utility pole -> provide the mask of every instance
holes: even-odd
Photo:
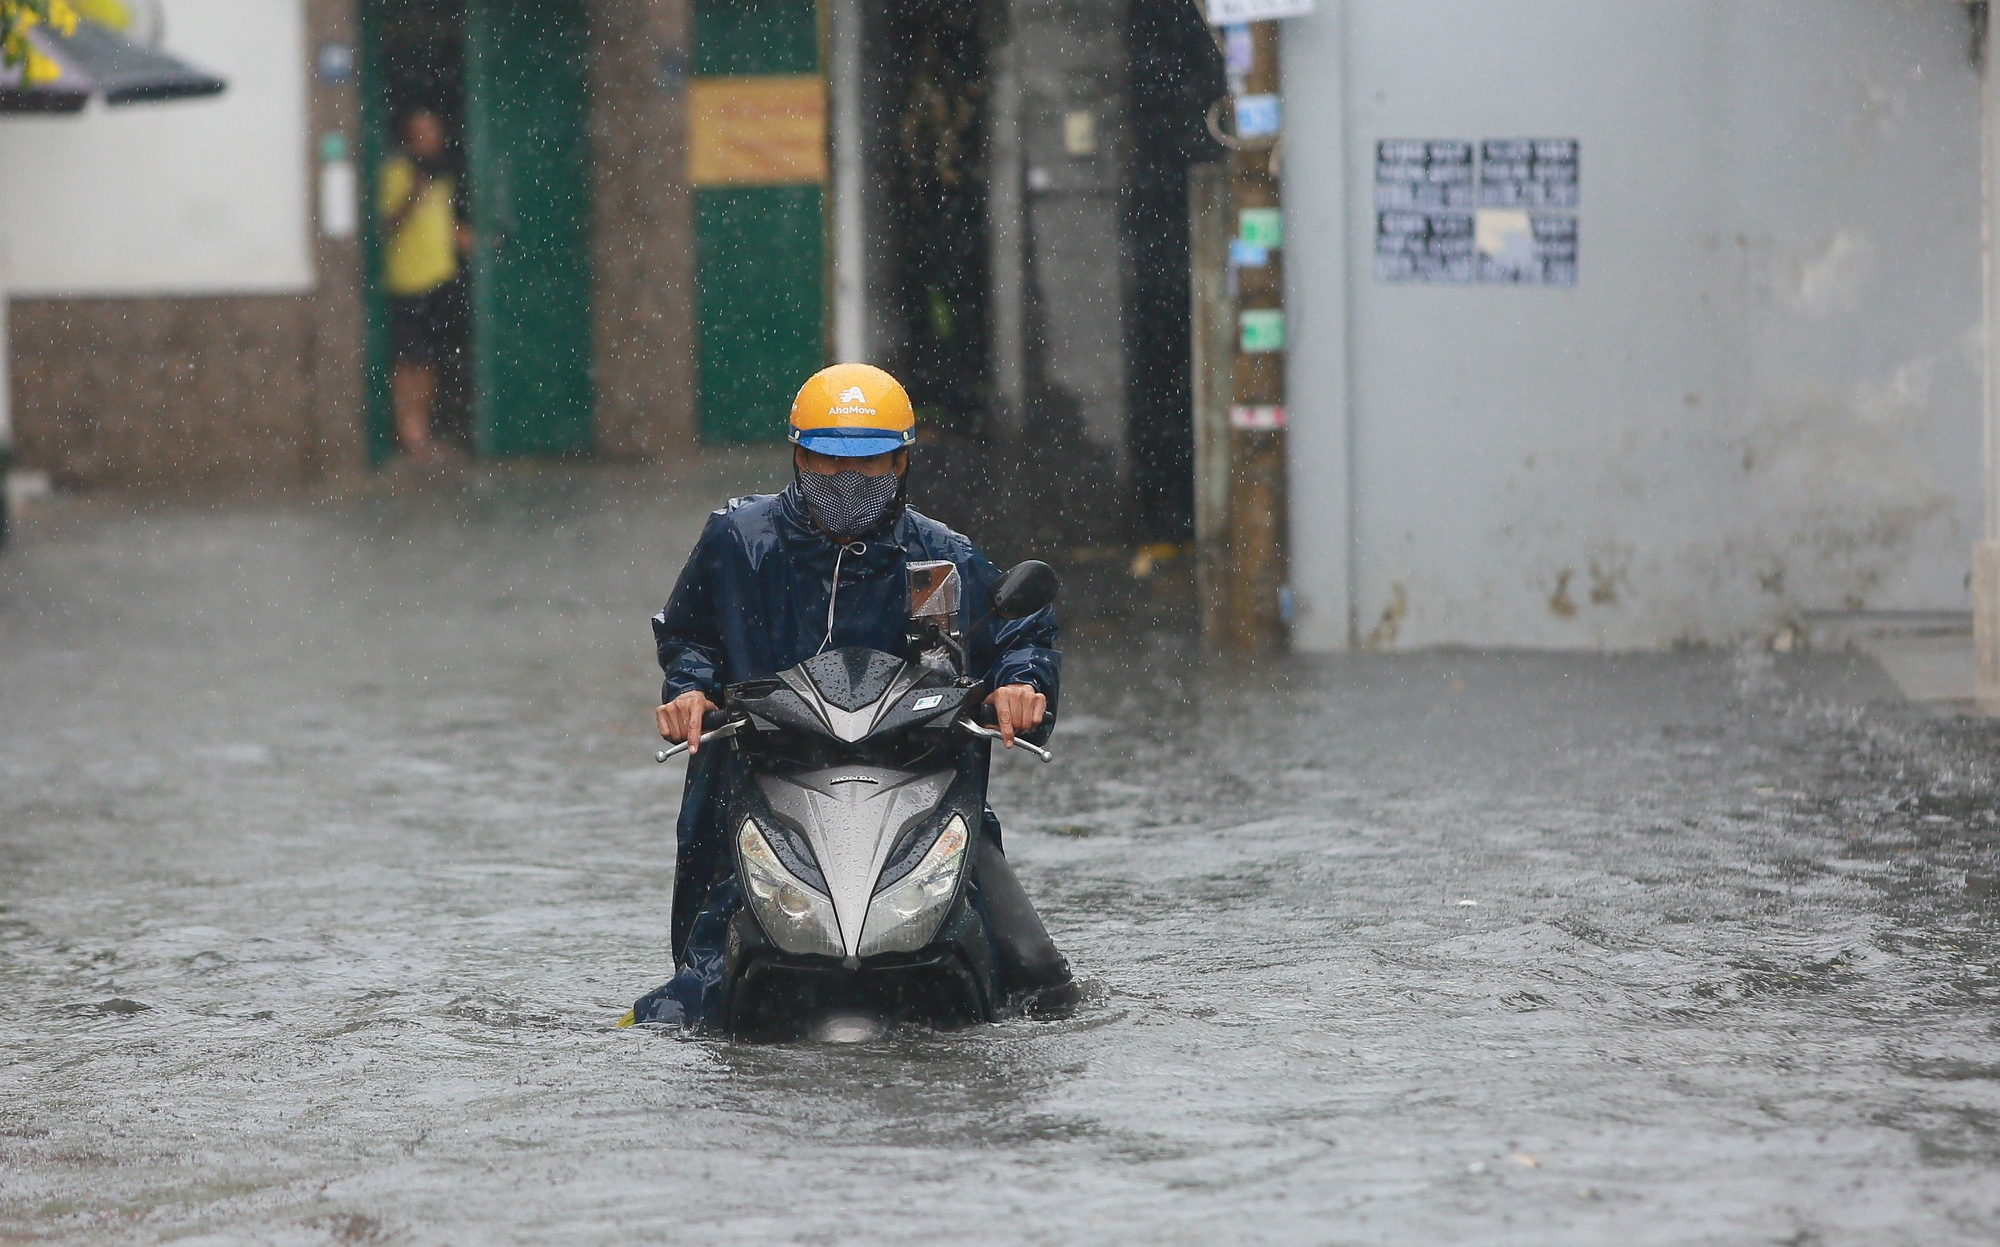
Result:
[[[821,10],[828,16],[825,55],[828,82],[831,214],[831,355],[835,362],[865,361],[868,357],[866,332],[864,166],[862,124],[863,0],[831,0]]]
[[[1287,646],[1290,620],[1287,559],[1285,333],[1282,217],[1280,213],[1280,24],[1273,19],[1224,28],[1224,53],[1231,91],[1230,181],[1233,233],[1230,262],[1235,292],[1236,348],[1231,369],[1229,504],[1226,518],[1230,565],[1227,590],[1228,648],[1243,652],[1277,652]]]
[[[1983,123],[1982,154],[1984,214],[1983,271],[1985,298],[1983,323],[1984,361],[1984,429],[1983,448],[1984,518],[1982,539],[1975,545],[1973,563],[1973,600],[1976,666],[1975,699],[1980,713],[2000,716],[2000,62],[1996,62],[1996,31],[1989,10],[1980,14]]]

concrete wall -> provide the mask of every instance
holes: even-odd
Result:
[[[696,444],[692,195],[686,179],[685,66],[689,45],[688,8],[684,0],[591,0],[594,188],[596,430],[598,454],[613,459],[672,459],[692,452]]]
[[[15,298],[12,327],[14,419],[21,462],[71,485],[280,488],[326,474],[362,470],[364,459],[359,246],[313,235],[310,291],[294,295]],[[593,0],[592,93],[597,431],[600,454],[615,459],[672,458],[694,446],[690,203],[685,184],[681,80],[672,71],[687,38],[684,0]],[[294,127],[290,167],[303,187],[314,174],[317,136],[338,129],[353,143],[360,130],[355,85],[312,80],[307,98],[309,124]],[[356,43],[354,0],[306,0],[303,45],[289,49],[303,72],[315,50],[327,42]],[[106,176],[104,193],[144,202],[144,193]]]
[[[1590,0],[1322,0],[1317,15],[1286,24],[1294,579],[1307,649],[1347,645],[1351,603],[1362,643],[1628,647],[1726,639],[1773,628],[1803,609],[1964,608],[1969,547],[1979,528],[1979,92],[1965,7],[1954,0],[1689,0],[1614,6]],[[1382,138],[1578,137],[1581,141],[1580,282],[1572,289],[1385,284],[1374,277],[1374,144]]]
[[[304,291],[314,284],[306,168],[295,158],[307,110],[305,0],[282,0],[246,6],[235,0],[170,0],[165,9],[175,54],[227,78],[232,88],[221,95],[166,105],[110,108],[95,104],[79,116],[23,116],[0,121],[0,213],[11,241],[11,288],[16,295],[135,295]]]

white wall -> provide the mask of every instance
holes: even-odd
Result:
[[[15,118],[0,121],[0,232],[9,236],[13,295],[221,294],[304,291],[314,284],[310,229],[308,87],[304,0],[164,0],[167,51],[229,80],[225,94],[207,99],[106,108],[97,102],[80,116]]]
[[[1952,0],[1678,0],[1642,5],[1569,0],[1322,0],[1316,16],[1286,23],[1288,262],[1292,311],[1293,565],[1307,648],[1345,645],[1350,584],[1362,637],[1379,643],[1626,647],[1723,640],[1767,629],[1806,608],[1964,609],[1970,543],[1979,530],[1980,115],[1965,6]],[[1582,143],[1581,280],[1575,289],[1387,285],[1374,279],[1373,144],[1380,138],[1580,137]]]
[[[13,437],[11,403],[11,354],[8,323],[9,276],[7,260],[7,237],[4,226],[0,226],[0,455],[13,449]],[[5,489],[5,480],[0,478],[0,491]],[[0,499],[0,507],[4,506],[4,499]]]

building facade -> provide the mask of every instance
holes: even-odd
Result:
[[[365,467],[385,450],[379,313],[372,316],[367,192],[388,125],[375,37],[398,0],[161,0],[174,50],[230,79],[224,97],[129,112],[0,121],[0,225],[8,239],[14,432],[19,462],[71,486],[285,487]],[[690,202],[683,155],[687,14],[681,0],[472,0],[458,9],[491,10],[517,19],[493,71],[540,83],[575,76],[588,157],[577,192],[589,317],[573,339],[588,353],[589,426],[578,448],[608,459],[653,458],[687,448],[695,437]],[[486,245],[503,245],[520,186],[485,191]],[[495,149],[529,125],[494,112]]]

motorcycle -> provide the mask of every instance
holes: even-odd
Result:
[[[989,618],[1022,619],[1053,603],[1059,588],[1054,571],[1036,560],[1017,565],[994,586],[985,615],[962,635],[955,628],[962,588],[957,567],[947,561],[910,564],[911,609],[905,656],[858,647],[829,650],[772,677],[727,686],[722,707],[704,719],[701,743],[726,742],[738,755],[726,814],[744,904],[731,922],[725,945],[725,1032],[749,1039],[865,1039],[898,1022],[949,1029],[989,1022],[1031,1001],[1009,999],[996,967],[994,941],[1025,917],[1044,944],[1047,938],[999,849],[981,834],[992,740],[998,740],[983,682],[966,673],[966,637]],[[1015,746],[1049,763],[1051,753],[1017,735]],[[661,763],[688,749],[684,742],[655,755]]]

